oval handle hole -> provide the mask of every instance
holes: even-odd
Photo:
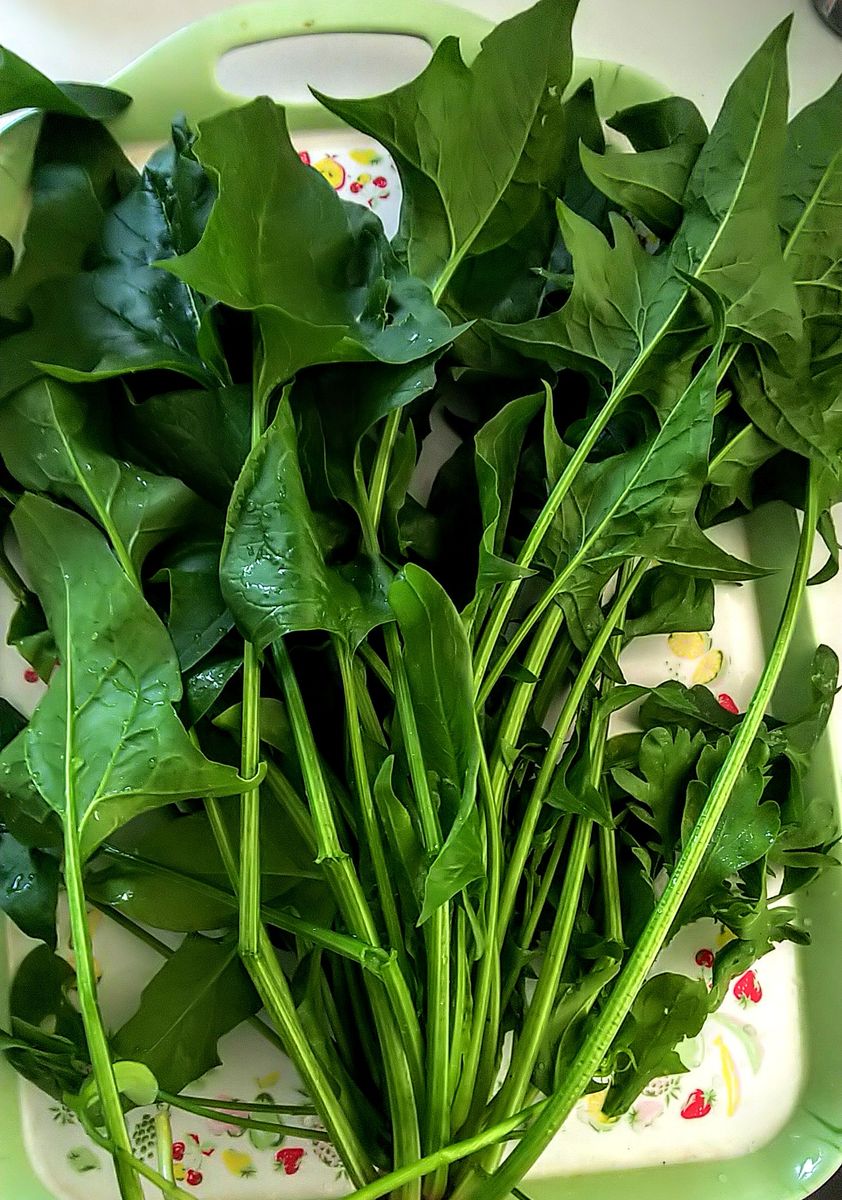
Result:
[[[308,85],[330,94],[345,98],[369,96],[389,91],[413,78],[424,68],[432,54],[431,46],[420,37],[401,34],[371,33],[325,33],[288,36],[235,48],[225,53],[216,65],[218,83],[229,92],[245,97],[266,94],[283,103],[301,103],[311,100]]]

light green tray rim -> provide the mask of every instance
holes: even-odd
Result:
[[[794,1200],[815,1190],[842,1165],[842,1042],[837,994],[842,978],[842,906],[835,900],[836,881],[826,876],[803,894],[798,908],[814,934],[814,945],[799,955],[805,1062],[800,1100],[781,1131],[767,1144],[736,1159],[668,1164],[644,1168],[530,1181],[527,1193],[535,1200],[613,1200],[621,1188],[624,1200],[706,1200],[728,1194],[747,1200]],[[201,19],[158,44],[109,81],[134,96],[133,104],[111,127],[123,144],[151,142],[165,138],[173,114],[183,111],[194,123],[248,99],[225,91],[216,79],[216,63],[227,50],[282,37],[322,33],[390,33],[420,37],[434,46],[447,34],[459,35],[466,58],[472,58],[491,25],[482,18],[437,0],[401,0],[399,11],[388,11],[382,0],[355,0],[353,6],[334,0],[263,0]],[[56,1200],[35,1175],[24,1146],[17,1079],[10,1067],[0,1059],[0,1200]],[[571,88],[592,77],[600,113],[605,117],[622,107],[664,96],[665,88],[635,69],[599,60],[577,59]],[[37,132],[36,122],[21,122],[4,137],[7,153],[0,151],[0,226],[11,227],[23,210],[30,148]],[[792,512],[772,507],[748,523],[750,539],[756,561],[791,563],[797,534]],[[786,674],[776,696],[776,711],[784,716],[805,696],[809,661],[817,640],[807,601],[803,609]],[[833,797],[837,814],[842,813],[837,774],[827,739],[815,757],[809,784]],[[311,101],[287,105],[290,128],[297,132],[336,129],[337,121]],[[784,597],[785,572],[759,584],[759,610],[772,624]],[[5,1007],[8,990],[8,966],[0,945],[0,1007]]]

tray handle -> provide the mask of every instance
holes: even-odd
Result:
[[[217,80],[216,69],[220,57],[233,48],[284,38],[317,33],[384,33],[416,36],[434,47],[449,33],[460,37],[465,56],[470,60],[493,25],[485,19],[441,0],[402,0],[393,6],[381,0],[261,0],[218,12],[181,29],[154,46],[108,82],[134,96],[134,103],[112,123],[112,130],[121,141],[145,141],[166,137],[173,114],[184,111],[193,123],[249,99],[226,91]],[[342,124],[313,100],[286,104],[290,128],[298,131],[335,127]]]

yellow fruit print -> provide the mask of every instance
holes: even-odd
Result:
[[[700,658],[706,651],[710,644],[710,639],[706,634],[695,632],[674,632],[668,636],[668,642],[671,652],[680,658],[694,660]]]
[[[331,185],[336,191],[342,188],[346,178],[346,173],[344,167],[336,159],[329,156],[325,156],[316,162],[312,164],[323,176]]]
[[[721,1067],[726,1089],[726,1109],[728,1116],[732,1116],[740,1103],[740,1088],[739,1079],[732,1055],[721,1036],[718,1036],[713,1040],[719,1051]]]
[[[724,656],[720,650],[713,649],[709,651],[700,658],[693,673],[691,681],[693,685],[706,684],[713,681],[721,672],[724,661]]]
[[[228,1171],[239,1178],[247,1178],[255,1174],[255,1167],[252,1159],[248,1154],[232,1149],[224,1149],[221,1154],[222,1161]]]
[[[175,1162],[173,1165],[173,1177],[176,1182],[183,1182],[186,1176],[187,1169],[183,1162]]]
[[[352,160],[362,165],[373,165],[380,161],[380,154],[375,148],[362,148],[351,150],[349,155]]]
[[[266,1091],[278,1083],[281,1077],[280,1071],[273,1071],[266,1075],[257,1078],[256,1082],[260,1091]]]

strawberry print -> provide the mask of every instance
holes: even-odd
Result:
[[[714,952],[708,948],[703,948],[698,950],[695,956],[695,963],[699,966],[705,969],[713,969],[715,958]]]
[[[374,178],[373,182],[374,186],[381,189],[387,187],[388,181],[383,175],[379,175]]]
[[[173,1143],[172,1148],[172,1157],[174,1162],[181,1162],[184,1157],[186,1147],[184,1142],[178,1141]]]
[[[23,672],[23,678],[28,683],[37,683],[39,680],[39,676],[37,671],[30,667]]]
[[[736,715],[739,713],[739,708],[731,696],[724,692],[717,694],[717,700],[721,707],[730,713]]]
[[[288,1147],[277,1150],[275,1157],[276,1169],[281,1170],[287,1175],[293,1175],[298,1172],[305,1150],[301,1147]]]
[[[711,1112],[715,1097],[713,1092],[705,1092],[700,1087],[691,1092],[681,1109],[680,1113],[681,1117],[688,1120],[703,1118]]]
[[[203,1177],[202,1172],[194,1169],[191,1169],[187,1171],[185,1178],[186,1183],[190,1186],[199,1186],[203,1181]]]
[[[310,165],[311,161],[310,154],[306,150],[302,150],[298,152],[300,160],[306,165]]]
[[[733,989],[733,995],[745,1006],[758,1003],[762,998],[762,990],[754,969],[749,969],[735,983]]]
[[[363,185],[359,181],[355,180],[350,183],[349,188],[352,194],[358,194],[362,189]]]

